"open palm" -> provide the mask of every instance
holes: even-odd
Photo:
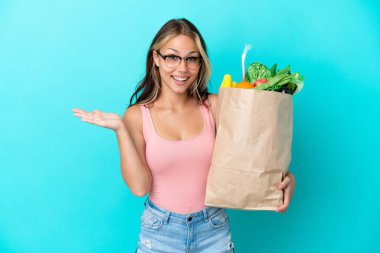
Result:
[[[112,113],[105,113],[98,110],[94,110],[93,112],[89,112],[79,109],[75,108],[71,110],[74,112],[74,116],[77,117],[81,118],[81,121],[87,122],[95,125],[107,128],[114,130],[116,130],[122,126],[123,122],[120,116],[120,115]]]

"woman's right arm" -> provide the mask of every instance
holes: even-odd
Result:
[[[133,194],[137,196],[144,196],[150,192],[152,181],[152,176],[146,161],[145,152],[145,140],[143,136],[142,116],[141,111],[138,105],[135,105],[128,108],[125,112],[122,119],[123,123],[114,131],[116,132],[120,155],[120,161],[121,171],[123,179]]]

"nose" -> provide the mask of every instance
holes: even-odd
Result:
[[[182,59],[179,64],[177,68],[178,71],[184,71],[184,72],[188,71],[188,67],[186,62],[185,59]]]

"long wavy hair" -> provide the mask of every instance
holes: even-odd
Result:
[[[198,102],[203,104],[208,97],[207,85],[209,81],[211,73],[211,68],[207,52],[205,41],[196,27],[191,22],[184,18],[180,19],[173,19],[164,24],[155,36],[148,51],[146,62],[146,72],[144,78],[139,82],[135,91],[131,97],[129,107],[135,104],[152,104],[159,97],[161,90],[161,79],[158,67],[155,65],[153,57],[153,51],[158,50],[163,46],[171,39],[179,35],[186,35],[193,38],[199,51],[202,61],[196,81],[189,86],[188,93],[190,97],[197,97]]]

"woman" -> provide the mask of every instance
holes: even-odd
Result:
[[[141,219],[141,227],[137,252],[213,252],[217,253],[234,252],[228,218],[224,209],[204,206],[204,202],[207,176],[210,165],[216,132],[215,115],[218,96],[214,94],[209,94],[206,87],[210,76],[210,66],[205,43],[197,28],[186,19],[174,19],[167,22],[155,36],[148,52],[146,64],[146,74],[130,101],[130,106],[125,112],[122,119],[119,115],[96,110],[92,113],[77,109],[72,109],[77,117],[86,122],[114,130],[117,136],[120,153],[122,176],[132,193],[137,196],[144,196],[149,193]],[[295,184],[293,175],[288,174],[278,187],[284,190],[284,205],[278,208],[278,212],[285,212],[289,204]],[[136,103],[131,102],[135,97]]]

